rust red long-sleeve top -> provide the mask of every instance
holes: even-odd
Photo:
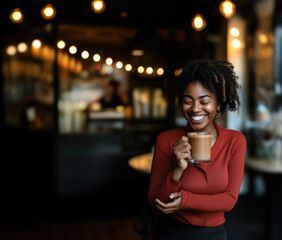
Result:
[[[178,182],[172,178],[172,172],[174,167],[175,161],[172,149],[174,142],[182,136],[187,136],[187,127],[179,128],[161,133],[157,138],[155,148],[152,166],[150,187],[148,194],[149,203],[153,209],[157,211],[155,204],[155,199],[159,199],[164,202],[173,201],[168,197],[172,193],[182,191],[182,201],[179,210],[171,215],[175,219],[186,224],[198,226],[216,226],[225,223],[224,212],[229,211],[235,206],[239,193],[243,177],[246,148],[246,141],[244,135],[238,131],[226,129],[220,126],[214,121],[215,126],[218,134],[218,138],[211,151],[211,162],[207,163],[190,163],[183,173],[182,179]]]

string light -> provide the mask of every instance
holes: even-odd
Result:
[[[22,42],[20,42],[17,46],[17,47],[12,45],[8,47],[7,47],[6,51],[7,55],[12,56],[16,54],[18,49],[18,52],[22,53],[26,52],[28,47],[26,43]],[[42,48],[42,42],[38,39],[34,39],[36,40],[33,40],[31,45],[32,45],[33,50]],[[66,43],[62,40],[61,40],[57,42],[57,46],[59,49],[63,49],[66,47]],[[77,53],[77,47],[73,45],[71,45],[68,50],[70,54],[74,54]],[[89,57],[89,52],[85,50],[81,53],[81,57],[84,59],[88,59]],[[109,56],[105,61],[109,68],[113,63],[113,59]],[[97,53],[93,55],[93,59],[95,62],[99,62],[101,58],[101,56]],[[123,65],[122,61],[117,61],[115,65],[117,69],[122,69]],[[154,70],[151,66],[146,68],[146,73],[150,75],[154,72]],[[137,69],[138,74],[139,73],[143,73],[145,72],[145,68],[143,66],[139,66]],[[164,70],[163,68],[159,68],[155,71],[158,75],[162,75],[164,74]],[[130,64],[126,64],[125,66],[125,70],[128,71],[132,71],[133,69],[132,65]],[[43,46],[42,51],[43,51],[46,46]],[[73,58],[74,60],[74,57],[70,57]]]
[[[152,67],[148,67],[146,70],[147,75],[148,74],[152,74],[153,72],[153,68]]]
[[[61,41],[58,41],[57,46],[59,49],[64,49],[65,47],[65,42],[63,40],[59,40]]]
[[[193,28],[197,31],[201,31],[202,30],[206,27],[206,21],[204,17],[200,14],[196,14],[193,18],[192,20],[192,24],[191,22]]]
[[[164,69],[162,68],[158,68],[157,71],[158,76],[159,75],[163,75],[164,73]]]
[[[125,67],[126,72],[127,71],[131,71],[132,69],[132,65],[131,64],[127,64]]]
[[[47,20],[50,20],[54,18],[56,14],[56,11],[52,4],[48,4],[46,5],[42,8],[41,13],[42,17]]]
[[[14,9],[10,14],[9,17],[12,22],[16,23],[20,23],[22,22],[24,17],[23,14],[19,8]]]
[[[88,59],[89,55],[89,52],[85,50],[81,53],[81,57],[84,59]]]
[[[69,49],[69,51],[71,54],[75,54],[77,52],[77,48],[75,46],[71,46]]]
[[[33,39],[32,46],[33,48],[37,49],[41,47],[41,41],[37,39],[35,39],[34,41]]]
[[[11,45],[7,47],[6,52],[9,56],[14,56],[16,54],[17,50],[15,46]]]
[[[28,48],[26,43],[22,42],[18,44],[17,47],[18,51],[21,53],[23,53],[27,51],[27,47]]]
[[[144,71],[144,67],[143,66],[139,66],[137,69],[138,73],[143,73]]]
[[[123,63],[120,61],[119,60],[116,64],[116,66],[119,70],[120,69],[123,67]]]
[[[105,62],[106,62],[107,65],[112,65],[113,61],[112,58],[108,57]]]
[[[228,19],[229,18],[234,14],[236,10],[236,6],[233,2],[229,0],[226,0],[222,2],[221,3],[219,6],[219,10],[222,15],[226,18]]]
[[[95,62],[99,62],[101,58],[99,54],[95,54],[93,57],[93,59]]]
[[[106,5],[104,1],[102,0],[93,0],[91,3],[91,7],[94,12],[97,13],[101,13],[105,11]]]

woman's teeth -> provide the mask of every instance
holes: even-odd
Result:
[[[191,116],[192,119],[196,121],[200,121],[201,120],[206,116],[204,115],[200,116]]]

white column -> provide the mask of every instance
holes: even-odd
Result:
[[[247,75],[247,64],[245,48],[246,30],[246,21],[238,15],[234,15],[233,17],[228,20],[227,39],[227,60],[231,62],[234,66],[235,73],[239,77],[238,82],[242,87],[238,91],[239,96],[241,104],[239,114],[236,112],[227,112],[227,128],[237,130],[242,130],[244,122],[246,119],[247,111],[248,107],[246,95],[247,95],[246,91]],[[239,32],[239,36],[233,36],[229,33],[232,28],[236,28]]]

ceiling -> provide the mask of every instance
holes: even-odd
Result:
[[[17,7],[21,9],[24,15],[24,21],[21,25],[16,25],[10,22],[8,17],[5,18],[4,25],[6,32],[17,32],[21,31],[28,32],[35,26],[43,26],[47,22],[41,16],[40,9],[48,3],[52,3],[58,12],[55,19],[51,21],[57,25],[59,30],[57,38],[61,38],[74,44],[80,45],[81,47],[101,49],[108,50],[117,54],[124,52],[130,53],[130,50],[138,47],[147,50],[146,61],[154,61],[157,59],[152,55],[158,56],[158,60],[177,57],[178,58],[202,54],[203,48],[209,48],[209,45],[201,41],[201,37],[208,35],[219,35],[222,29],[221,25],[224,21],[224,17],[220,15],[218,7],[222,0],[168,0],[164,1],[156,0],[104,0],[106,3],[106,10],[101,14],[96,14],[92,11],[90,6],[91,0],[55,0],[51,1],[41,0],[15,0],[6,3],[4,8],[0,8],[3,12],[2,16],[8,16],[11,11]],[[200,33],[193,30],[191,26],[191,20],[198,11],[207,19],[207,26],[205,30]],[[237,6],[237,10],[243,15],[252,0],[233,0]]]
[[[25,18],[30,24],[42,21],[40,14],[41,8],[48,3],[52,3],[57,10],[56,21],[68,23],[79,23],[95,25],[106,25],[139,26],[168,26],[173,27],[175,26],[190,27],[190,22],[192,18],[197,12],[201,12],[208,22],[207,31],[216,29],[219,21],[222,16],[219,13],[218,6],[222,0],[168,0],[164,1],[156,0],[105,0],[106,4],[106,10],[100,14],[96,14],[92,12],[90,4],[92,0],[84,0],[80,1],[74,0],[24,0],[15,0],[13,1],[8,1],[2,9],[2,11],[5,11],[4,15],[6,15],[15,8],[19,7],[23,11]],[[244,14],[249,8],[249,4],[254,0],[233,0],[236,4],[239,11]]]

